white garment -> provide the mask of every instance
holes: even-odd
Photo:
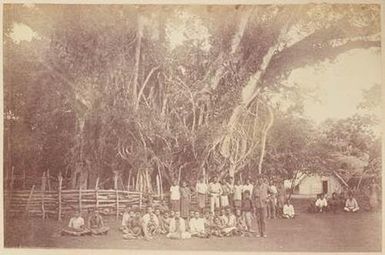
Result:
[[[72,217],[70,220],[68,227],[76,229],[80,229],[83,225],[84,227],[84,219],[81,217]]]
[[[191,234],[204,233],[205,231],[205,220],[202,218],[191,218],[189,224],[190,228],[190,232]]]
[[[130,218],[130,214],[126,212],[123,214],[122,221],[121,225],[123,226],[127,226],[127,222],[128,222]]]
[[[320,198],[316,200],[315,205],[318,207],[322,207],[320,208],[325,207],[327,206],[327,200],[325,198],[321,199]]]
[[[220,183],[210,183],[209,186],[209,191],[212,196],[218,196],[222,194],[222,187]]]
[[[227,217],[226,227],[235,227],[236,225],[236,216],[233,214],[231,214],[231,215]]]
[[[234,200],[242,200],[242,198],[243,186],[241,185],[235,185],[234,188]]]
[[[294,208],[292,204],[289,205],[285,204],[283,208],[283,214],[286,215],[293,217],[295,214]]]
[[[170,199],[173,200],[180,200],[180,188],[177,184],[176,186],[171,186],[170,189]]]
[[[247,184],[249,185],[244,185],[243,188],[242,192],[243,191],[244,193],[247,189],[250,193],[251,196],[253,193],[253,185],[251,184]]]
[[[270,192],[274,195],[276,195],[278,193],[277,189],[275,185],[271,185],[270,188]]]
[[[196,192],[198,192],[200,194],[206,194],[208,189],[207,185],[204,183],[199,183],[199,181],[196,185]]]

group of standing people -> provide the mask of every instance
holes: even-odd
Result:
[[[239,209],[245,221],[246,225],[251,226],[251,220],[256,216],[258,228],[258,235],[262,236],[266,236],[266,218],[275,218],[279,215],[288,218],[283,212],[286,198],[285,188],[281,184],[278,188],[273,180],[268,180],[264,175],[259,175],[255,184],[248,177],[243,184],[240,178],[235,180],[232,176],[220,181],[217,176],[213,177],[209,183],[204,182],[204,178],[200,177],[194,187],[189,187],[186,181],[182,181],[181,186],[174,180],[170,189],[170,209],[175,212],[180,211],[181,218],[188,219],[191,206],[191,198],[194,192],[197,199],[197,211],[202,214],[208,211],[212,214],[220,214],[220,211],[229,209],[234,213]],[[291,204],[291,209],[290,218],[294,217],[294,210]]]

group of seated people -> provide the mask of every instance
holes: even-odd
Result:
[[[309,211],[313,213],[321,213],[329,211],[336,213],[338,210],[343,208],[345,212],[356,212],[360,209],[359,208],[357,201],[353,196],[354,195],[350,192],[349,192],[346,199],[342,197],[337,195],[338,194],[334,192],[331,198],[329,199],[328,200],[325,194],[318,194],[316,200],[312,202],[310,206],[309,207]]]
[[[63,235],[72,235],[76,236],[87,235],[96,235],[107,234],[109,230],[109,227],[105,226],[102,217],[97,209],[96,208],[92,214],[88,217],[88,223],[89,224],[85,225],[84,218],[81,216],[81,212],[76,212],[74,216],[70,219],[68,226],[63,229],[62,232]]]
[[[179,211],[162,211],[159,209],[153,209],[150,205],[146,210],[145,214],[141,215],[140,210],[135,210],[131,208],[127,208],[123,215],[122,224],[120,229],[123,233],[123,239],[135,239],[144,237],[147,240],[159,235],[166,235],[167,238],[174,239],[187,239],[192,237],[207,238],[211,236],[215,236],[219,237],[236,235],[241,236],[247,235],[252,232],[251,227],[247,225],[240,209],[236,209],[234,213],[230,207],[213,212],[207,210],[203,215],[198,211],[190,211],[190,216],[186,219],[182,218]]]

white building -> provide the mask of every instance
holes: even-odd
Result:
[[[331,175],[323,175],[315,173],[311,174],[300,173],[294,182],[295,187],[293,194],[299,195],[310,196],[316,196],[317,194],[324,193],[329,195],[330,197],[333,192],[341,193],[343,188],[344,187],[348,187],[348,185],[344,179],[334,171]],[[287,189],[291,188],[292,180],[285,180],[284,184]]]

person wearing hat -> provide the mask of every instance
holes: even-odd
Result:
[[[257,183],[253,189],[253,193],[252,197],[255,202],[255,213],[257,221],[258,228],[258,232],[257,237],[267,237],[266,230],[267,205],[268,199],[268,194],[270,191],[270,186],[265,182],[264,177],[265,176],[259,175],[257,177]]]

